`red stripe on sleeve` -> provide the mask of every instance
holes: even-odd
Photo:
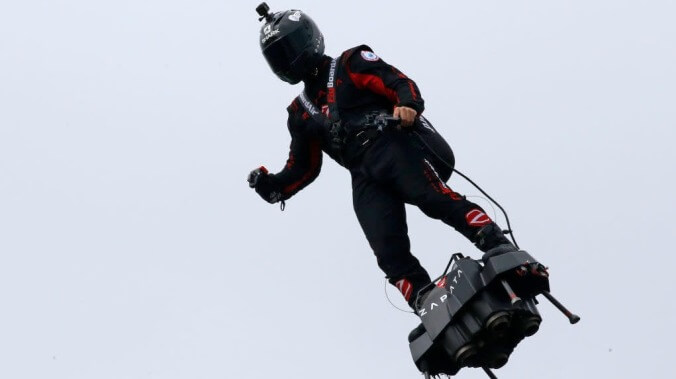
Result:
[[[395,90],[386,87],[381,77],[371,74],[364,74],[349,72],[349,76],[357,88],[362,89],[367,88],[373,92],[384,96],[394,104],[399,104],[399,98]]]
[[[314,139],[310,143],[310,165],[306,173],[297,181],[285,187],[282,191],[286,194],[292,193],[309,180],[316,174],[319,167],[321,155],[321,149],[319,141],[320,140]]]
[[[408,82],[410,90],[412,95],[412,99],[415,101],[417,100],[417,94],[415,90],[415,88],[413,82],[409,80]]]
[[[289,157],[287,161],[286,168],[289,169],[295,165],[295,158],[293,154],[294,153],[289,153]]]

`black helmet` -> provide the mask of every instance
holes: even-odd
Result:
[[[260,20],[266,20],[260,31],[260,44],[263,54],[274,73],[282,80],[292,84],[298,83],[316,67],[324,53],[324,39],[319,29],[312,19],[299,10],[291,10],[273,13],[269,13],[269,8],[266,3],[262,3],[256,9],[261,16]]]

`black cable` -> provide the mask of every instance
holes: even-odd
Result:
[[[495,200],[489,195],[478,185],[467,176],[453,167],[455,166],[450,164],[433,149],[429,145],[419,133],[414,132],[420,141],[426,146],[428,150],[434,154],[436,158],[447,166],[451,168],[456,173],[465,179],[477,189],[499,208],[505,217],[508,229],[509,230],[503,231],[509,235],[516,248],[521,249],[515,239],[514,235],[508,215],[504,208]]]
[[[461,172],[455,169],[454,165],[450,164],[433,149],[417,131],[413,131],[421,143],[426,146],[429,151],[440,161],[470,183],[499,208],[504,216],[507,224],[508,230],[502,232],[509,235],[516,248],[521,249],[515,239],[515,238],[508,215],[504,208],[478,185],[467,176]],[[398,127],[401,121],[399,118],[384,115],[377,112],[368,116],[366,121],[380,130],[385,128]]]
[[[509,234],[516,248],[521,249],[515,239],[514,235],[508,215],[504,208],[495,200],[489,195],[479,186],[467,176],[461,172],[454,168],[453,167],[453,171],[462,177],[466,180],[476,188],[492,202],[500,209],[505,217],[508,229],[508,230],[504,232]]]

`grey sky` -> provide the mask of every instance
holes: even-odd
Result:
[[[352,212],[348,172],[327,158],[319,179],[287,204],[285,213],[259,199],[245,184],[247,171],[262,164],[277,172],[285,162],[289,142],[285,108],[301,89],[276,80],[259,52],[255,1],[21,1],[0,2],[0,377],[77,379],[196,378],[418,378],[405,338],[416,318],[393,309],[384,297],[384,281]],[[427,104],[426,115],[454,147],[458,168],[473,177],[508,209],[521,246],[551,267],[553,293],[583,317],[574,328],[548,304],[540,303],[544,320],[540,333],[520,344],[505,368],[495,371],[500,378],[671,378],[675,315],[673,266],[676,114],[676,4],[670,1],[460,2],[315,2],[269,1],[272,9],[299,8],[311,15],[324,31],[329,55],[363,43],[418,82]],[[409,223],[414,252],[432,273],[440,272],[452,251],[478,255],[476,249],[451,229],[410,208]],[[477,193],[455,176],[449,184],[460,193]],[[459,378],[483,378],[481,371],[462,370]],[[405,306],[396,291],[388,289],[394,303]]]

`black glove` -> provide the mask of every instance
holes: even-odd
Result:
[[[247,179],[250,188],[254,188],[257,193],[265,200],[270,203],[273,204],[282,200],[282,194],[278,185],[274,181],[274,177],[270,175],[267,169],[263,166],[251,171]]]

